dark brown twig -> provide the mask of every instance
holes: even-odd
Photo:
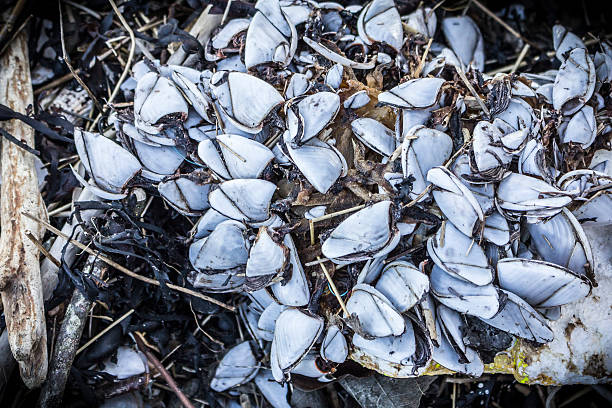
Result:
[[[151,352],[138,335],[134,335],[134,339],[135,339],[139,349],[144,353],[147,358],[147,360],[151,363],[164,379],[181,402],[185,408],[195,408],[190,401],[180,389],[172,377],[161,363],[153,353]]]

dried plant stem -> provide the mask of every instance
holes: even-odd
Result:
[[[465,74],[465,73],[461,67],[456,67],[456,70],[458,74],[472,95],[473,95],[483,111],[488,116],[486,117],[490,117],[490,112],[484,103],[482,99],[478,94],[467,78]]]
[[[70,237],[48,223],[28,213],[23,213],[23,215],[37,222],[46,227],[49,231],[62,238],[69,239],[71,243],[86,252],[97,257],[102,261],[128,276],[146,283],[157,286],[161,286],[160,282],[155,279],[145,277],[133,272],[103,255],[99,252],[76,240],[70,238]],[[217,305],[231,311],[236,311],[235,307],[226,304],[218,300],[193,290],[170,283],[165,284],[169,288],[188,295],[193,296]]]
[[[333,218],[337,216],[345,214],[359,210],[366,207],[366,204],[362,204],[346,209],[342,210],[332,213],[324,215],[320,217],[314,218],[310,221],[313,223]]]
[[[101,337],[128,317],[136,310],[131,309],[123,315],[93,337],[75,352],[77,356],[79,354],[96,341]]]
[[[342,309],[346,316],[350,316],[350,313],[349,313],[343,300],[328,271],[324,264],[325,263],[320,263],[320,265],[329,284],[331,289],[338,301]],[[320,257],[316,257],[319,259],[320,261]]]
[[[517,71],[523,61],[523,60],[527,54],[528,50],[529,50],[530,46],[529,44],[525,44],[522,49],[510,72],[510,74],[512,74]]]
[[[510,33],[517,38],[528,44],[532,45],[536,48],[539,48],[515,30],[485,6],[477,0],[471,0],[471,3],[478,7],[489,16],[503,27]]]
[[[421,59],[417,68],[414,74],[414,78],[418,78],[420,75],[424,66],[426,59],[427,56],[433,41],[433,38],[430,38],[425,49]]]
[[[89,129],[95,129],[95,127],[102,116],[107,111],[108,107],[114,100],[132,65],[136,44],[135,36],[133,31],[121,13],[113,0],[108,0],[111,6],[117,15],[121,23],[129,35],[131,43],[127,61],[123,71],[116,84],[109,98],[105,107],[98,115],[91,125]]]
[[[141,338],[137,336],[134,336],[139,349],[144,353],[148,360],[162,376],[168,385],[178,398],[182,404],[185,408],[195,408],[191,402],[180,389],[173,378],[168,372],[163,365],[157,358],[148,348],[143,342]]]
[[[101,113],[102,109],[102,106],[90,89],[80,77],[76,71],[73,67],[70,61],[68,54],[66,50],[64,36],[63,19],[63,15],[62,11],[61,2],[58,2],[60,26],[60,39],[62,51],[62,58],[72,75],[77,81],[81,87],[85,90],[96,107]]]
[[[1,233],[0,244],[0,286],[9,343],[13,354],[19,365],[22,378],[29,388],[37,387],[43,382],[47,372],[47,347],[43,292],[37,248],[26,236],[27,231],[39,239],[44,235],[44,229],[41,224],[34,223],[22,215],[21,211],[26,211],[40,218],[45,218],[45,206],[39,191],[33,156],[14,144],[2,141],[1,165],[2,169],[2,181],[0,203]],[[17,112],[25,112],[27,107],[33,103],[33,98],[26,33],[22,32],[13,40],[0,60],[0,101]],[[21,122],[13,120],[2,123],[2,127],[9,133],[31,147],[34,147],[34,130]]]

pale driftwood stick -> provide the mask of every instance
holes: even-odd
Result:
[[[212,5],[208,5],[201,14],[188,32],[193,36],[204,46],[205,46],[209,39],[213,30],[221,23],[222,15],[217,15],[209,14]],[[181,47],[172,54],[168,60],[168,64],[187,65],[190,63],[185,64],[185,61],[189,59],[189,57]]]
[[[38,406],[46,408],[60,407],[66,384],[76,353],[92,302],[85,297],[80,291],[74,290],[71,300],[68,306],[59,332],[55,343],[55,347],[51,361],[47,380],[44,384],[39,397]],[[105,267],[104,263],[92,256],[89,256],[84,270],[99,279]]]
[[[43,226],[22,215],[22,211],[30,212],[46,219],[44,203],[38,189],[38,183],[34,162],[34,156],[13,144],[3,139],[2,144],[2,180],[0,204],[1,232],[0,245],[0,287],[7,327],[9,343],[13,354],[18,363],[23,381],[30,388],[37,387],[44,381],[47,371],[47,350],[45,317],[39,263],[38,248],[25,236],[26,231],[41,240],[44,233]],[[31,82],[26,34],[22,33],[14,39],[0,61],[0,100],[10,108],[18,112],[25,112],[28,105],[33,104],[33,92]],[[5,130],[28,145],[34,148],[34,130],[16,119],[3,124]]]

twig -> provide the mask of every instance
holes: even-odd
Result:
[[[60,30],[60,39],[63,57],[62,58],[72,75],[77,81],[85,90],[96,107],[101,113],[102,109],[102,106],[90,89],[85,83],[79,76],[76,72],[72,65],[68,54],[66,50],[64,36],[63,20],[63,16],[61,4],[61,1],[58,1],[59,14]]]
[[[477,0],[471,0],[471,2],[480,8],[484,12],[498,23],[514,36],[519,39],[520,39],[526,43],[531,45],[535,48],[539,49],[539,47],[531,42],[531,41],[527,39],[515,30],[500,18],[481,3]]]
[[[27,387],[32,388],[39,386],[45,378],[47,371],[47,342],[43,295],[37,247],[27,239],[25,233],[29,232],[39,239],[45,234],[41,225],[32,222],[21,215],[21,211],[26,211],[42,218],[45,213],[45,206],[38,189],[38,182],[35,170],[34,157],[14,144],[3,141],[1,158],[2,180],[0,199],[1,224],[0,253],[0,287],[9,342],[12,352],[19,365],[22,378]],[[18,112],[25,112],[27,107],[33,103],[33,97],[26,34],[25,30],[13,40],[0,60],[0,99],[5,105]],[[32,148],[34,145],[34,130],[20,121],[6,121],[1,125],[6,131]]]
[[[109,331],[128,317],[136,310],[131,309],[123,315],[97,334],[97,335],[93,337],[75,352],[77,356],[79,354],[92,344]]]
[[[90,127],[90,130],[95,128],[99,120],[108,108],[108,104],[112,103],[120,89],[121,84],[123,83],[131,67],[136,46],[136,42],[134,33],[113,0],[108,0],[119,19],[121,23],[128,33],[130,38],[131,43],[127,61],[123,71],[116,84],[109,98],[105,107],[98,115]]]
[[[138,336],[133,336],[137,344],[139,349],[144,353],[148,360],[162,376],[168,385],[179,399],[185,408],[195,408],[190,401],[180,389],[172,377],[161,363],[153,353],[146,347],[142,341]]]
[[[327,280],[333,293],[337,299],[343,311],[346,315],[347,317],[351,315],[350,314],[347,309],[345,304],[327,269],[324,264],[325,263],[320,263],[321,269],[322,269]],[[320,261],[320,257],[316,257],[319,259]]]
[[[530,47],[530,45],[529,44],[525,44],[522,49],[517,59],[510,72],[510,74],[512,74],[517,71],[526,55]]]
[[[324,215],[320,217],[314,218],[310,221],[313,223],[333,218],[337,216],[345,214],[359,210],[366,207],[366,204],[362,204],[346,209],[342,210],[332,213]]]
[[[133,272],[121,265],[115,262],[101,253],[78,241],[70,238],[70,237],[48,223],[28,213],[23,213],[23,215],[39,223],[47,228],[51,232],[58,236],[68,240],[74,245],[86,252],[97,257],[102,261],[128,276],[146,283],[157,286],[161,286],[160,282],[155,279],[145,277]],[[193,296],[217,305],[231,311],[236,311],[235,307],[203,294],[187,288],[170,283],[165,284],[169,288],[188,295]]]
[[[488,109],[476,91],[468,80],[464,72],[462,67],[456,66],[456,70],[462,80],[468,89],[472,94],[475,98],[478,103],[487,116],[488,117],[490,117],[490,113]]]
[[[38,88],[34,91],[34,95],[36,96],[43,92],[47,90],[63,84],[73,78],[73,72],[66,74],[56,79],[49,83]],[[80,67],[74,71],[78,75],[81,71]]]
[[[311,245],[315,245],[315,237],[314,226],[314,222],[311,220],[309,220],[310,239]]]
[[[62,266],[61,265],[61,262],[54,257],[43,245],[40,241],[29,232],[26,232],[26,236],[32,241],[43,255],[47,258],[54,264],[58,267]]]
[[[421,59],[417,68],[414,74],[414,78],[418,78],[420,75],[424,66],[426,59],[427,56],[433,41],[433,38],[430,38],[425,49]]]

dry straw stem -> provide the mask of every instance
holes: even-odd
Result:
[[[320,265],[329,284],[343,311],[347,317],[351,315],[349,313],[343,300],[328,271],[323,262],[321,262]],[[320,257],[318,257],[318,260],[320,260]]]
[[[126,275],[146,283],[157,286],[161,285],[158,280],[142,276],[133,272],[121,265],[103,255],[99,252],[76,240],[72,239],[68,236],[47,222],[42,220],[31,214],[24,212],[23,215],[37,222],[46,227],[49,231],[62,238],[68,240],[74,245],[86,252],[97,257],[97,258]],[[177,285],[170,283],[166,283],[166,286],[170,289],[192,296],[196,297],[224,308],[231,311],[236,311],[235,307],[193,290]]]
[[[163,365],[159,360],[150,350],[144,343],[141,337],[135,334],[134,338],[137,344],[139,349],[144,353],[148,361],[151,363],[164,379],[170,388],[175,394],[185,408],[195,408],[193,404],[190,401],[180,389],[172,377]]]
[[[19,365],[22,378],[29,388],[37,387],[43,382],[47,372],[47,345],[43,293],[39,266],[38,249],[26,236],[28,232],[39,239],[44,235],[43,225],[33,222],[22,215],[22,210],[41,218],[46,218],[44,203],[38,189],[38,183],[34,162],[34,156],[12,143],[3,139],[1,156],[2,178],[0,205],[1,228],[0,249],[0,286],[10,347],[13,354]],[[26,33],[22,32],[13,40],[0,61],[0,100],[10,108],[18,112],[25,112],[27,107],[33,104],[33,98]],[[2,126],[9,133],[29,146],[34,148],[34,129],[16,120],[4,122]]]

